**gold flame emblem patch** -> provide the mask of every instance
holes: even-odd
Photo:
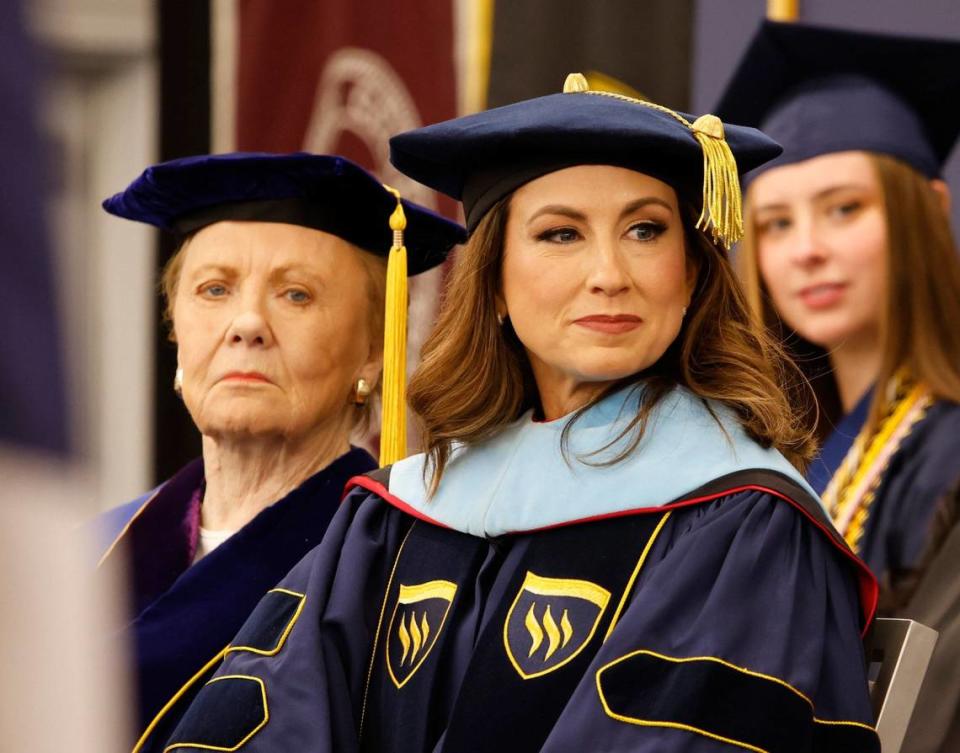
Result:
[[[435,644],[447,618],[457,587],[454,583],[441,579],[415,585],[400,585],[398,598],[391,619],[386,645],[386,660],[388,672],[398,690],[409,681],[426,659]]]
[[[521,677],[527,680],[552,672],[575,658],[589,642],[595,633],[601,617],[610,599],[610,592],[594,583],[582,580],[547,578],[528,571],[524,581],[507,615],[504,625],[504,643],[508,658]]]

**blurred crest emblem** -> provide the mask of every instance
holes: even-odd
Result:
[[[454,583],[441,579],[415,585],[400,585],[397,601],[391,619],[386,644],[386,660],[388,672],[398,690],[404,686],[421,666],[436,643],[446,621],[457,587]]]
[[[504,625],[504,642],[507,655],[515,669],[524,680],[532,679],[552,672],[575,658],[592,638],[610,598],[610,592],[590,581],[542,577],[529,571],[507,615]]]

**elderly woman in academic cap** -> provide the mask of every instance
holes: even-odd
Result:
[[[793,377],[775,344],[754,326],[725,253],[739,233],[738,168],[752,168],[780,153],[777,145],[757,131],[724,125],[714,117],[691,118],[653,104],[588,89],[582,76],[572,75],[565,91],[402,134],[391,140],[393,162],[402,172],[463,202],[471,237],[456,260],[442,312],[410,387],[410,403],[419,416],[426,451],[356,480],[323,541],[282,583],[306,598],[294,616],[265,599],[244,625],[231,651],[170,736],[155,745],[216,749],[476,753],[488,751],[876,751],[860,636],[874,608],[875,583],[832,528],[799,471],[813,446],[783,387]],[[288,637],[273,656],[262,651],[279,631]]]
[[[880,614],[911,617],[940,630],[941,636],[904,747],[910,751],[960,750],[960,440],[960,261],[949,223],[949,192],[940,175],[960,129],[960,42],[887,36],[768,22],[758,30],[721,103],[720,110],[733,121],[759,125],[784,144],[784,155],[751,174],[742,257],[745,284],[753,307],[775,333],[784,336],[813,381],[820,404],[820,433],[826,438],[822,453],[811,465],[807,478],[824,499],[839,531],[881,580]]]
[[[378,390],[383,357],[386,256],[391,250],[391,220],[399,201],[373,177],[345,158],[313,155],[228,154],[181,159],[149,168],[124,191],[103,203],[107,212],[175,232],[183,241],[163,272],[163,293],[179,364],[174,384],[203,438],[203,455],[144,497],[107,514],[103,522],[117,533],[100,566],[121,569],[129,563],[141,730],[195,674],[218,658],[255,605],[323,535],[348,479],[377,466],[365,450],[350,446],[351,432],[366,419],[372,395]],[[437,265],[462,237],[462,228],[404,201],[411,273]]]

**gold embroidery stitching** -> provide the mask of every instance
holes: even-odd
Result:
[[[358,740],[362,739],[363,728],[369,690],[374,668],[380,632],[390,593],[394,576],[404,547],[417,522],[415,519],[403,539],[399,548],[388,578],[375,634],[363,697],[360,721],[358,731]]]
[[[220,751],[226,753],[231,753],[238,750],[266,725],[269,720],[269,712],[265,687],[263,680],[257,677],[248,675],[225,675],[211,680],[207,685],[226,680],[254,680],[259,686],[261,693],[264,714],[262,719],[253,730],[246,735],[239,743],[232,747],[215,746],[191,742],[176,743],[165,748],[163,753],[179,748],[198,748],[204,750]]]
[[[625,588],[604,638],[604,643],[609,639],[617,624],[638,576],[654,543],[671,514],[672,511],[667,511],[661,518],[654,530],[648,539],[643,549],[632,574]]]
[[[836,726],[851,726],[865,729],[876,734],[876,728],[860,722],[841,720],[822,720],[815,715],[815,708],[811,699],[801,691],[782,679],[754,671],[731,663],[717,657],[704,656],[688,657],[672,657],[649,650],[640,649],[621,656],[600,667],[595,674],[595,682],[600,700],[606,714],[616,720],[640,726],[677,728],[693,732],[758,753],[770,753],[765,750],[741,741],[726,738],[696,727],[680,723],[644,720],[616,713],[611,709],[603,692],[601,676],[604,671],[637,655],[646,655],[670,662],[679,663],[706,661],[717,663],[733,670],[778,684],[790,691],[803,700],[810,708],[812,721],[817,724]]]
[[[503,640],[507,657],[522,680],[530,680],[550,673],[570,662],[591,642],[611,597],[610,591],[588,581],[571,579],[557,579],[540,576],[527,570],[525,578],[514,599],[504,621],[503,630]],[[509,637],[509,627],[512,616],[518,603],[524,592],[545,596],[568,596],[583,599],[598,607],[598,612],[585,638],[571,654],[561,661],[538,672],[528,673],[523,670],[516,658],[511,647]],[[536,632],[541,629],[534,612],[535,602],[527,615],[524,622],[538,649],[543,641],[543,635]],[[551,656],[556,649],[555,640],[550,634],[551,630],[548,626],[546,632],[553,650],[547,649]],[[548,606],[544,616],[552,620]],[[537,625],[536,629],[532,629],[530,623],[531,619]],[[552,629],[556,630],[555,620]],[[531,657],[536,651],[530,651]],[[550,624],[545,621],[545,627]]]
[[[166,703],[148,725],[136,743],[131,753],[138,753],[149,738],[149,736],[157,726],[165,715],[199,678],[206,674],[214,665],[222,660],[226,654],[226,647],[211,659],[182,686]]]
[[[391,617],[384,649],[388,673],[395,686],[400,689],[412,678],[426,659],[438,639],[448,617],[457,588],[455,583],[444,580],[436,580],[411,586],[401,584],[395,606]],[[415,612],[411,613],[409,630],[402,619],[398,631],[403,651],[401,666],[408,655],[412,667],[404,679],[398,680],[390,659],[390,637],[400,605],[414,604],[433,597],[446,601],[447,605],[439,624],[435,629],[431,629],[426,619],[426,612],[421,613],[421,625],[416,621]],[[434,636],[433,644],[428,641],[430,635]]]
[[[227,654],[234,652],[248,652],[267,657],[274,656],[281,650],[293,628],[300,616],[304,607],[306,598],[305,594],[293,591],[284,588],[276,587],[266,593],[272,593],[276,592],[288,594],[299,598],[299,603],[274,648],[267,650],[246,646],[228,646],[225,652]]]

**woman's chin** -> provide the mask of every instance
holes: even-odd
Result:
[[[583,353],[576,366],[576,370],[584,381],[593,382],[612,382],[628,378],[648,368],[656,359],[646,358],[638,358],[637,352],[615,352],[608,349],[597,349],[593,352]]]
[[[586,383],[599,384],[611,383],[627,379],[643,371],[646,366],[632,364],[594,364],[584,368],[578,369],[577,375],[579,381]]]
[[[225,406],[212,410],[207,410],[195,418],[195,422],[203,435],[221,440],[226,439],[246,440],[260,437],[267,438],[286,434],[286,423],[279,420],[283,412],[276,410],[270,410],[265,406],[235,405],[230,409]]]
[[[805,327],[801,329],[796,329],[797,334],[814,345],[825,350],[830,351],[843,345],[856,330],[842,323],[838,323],[827,326]]]
[[[786,325],[802,338],[819,347],[829,350],[841,345],[866,325],[854,312],[842,309],[812,313],[791,311],[783,317]]]

